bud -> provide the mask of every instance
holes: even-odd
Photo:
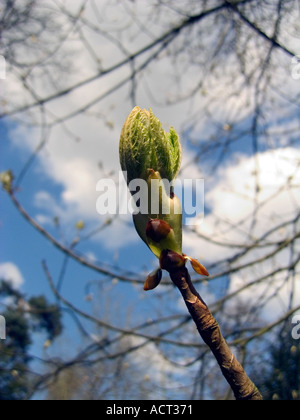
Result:
[[[160,254],[163,249],[169,249],[180,254],[182,253],[182,209],[180,201],[176,195],[171,193],[164,188],[163,183],[157,185],[154,181],[161,181],[160,174],[151,169],[148,171],[149,175],[147,180],[148,186],[148,206],[149,204],[148,214],[139,213],[134,215],[133,218],[136,230],[141,238],[156,256],[159,258]],[[158,197],[159,201],[159,213],[153,214],[151,208],[153,203]],[[167,235],[162,236],[162,232],[165,234],[168,229]],[[165,213],[163,209],[169,209]]]
[[[186,260],[184,256],[170,250],[165,250],[161,252],[160,261],[160,265],[161,269],[171,272],[177,269],[185,266]]]
[[[85,228],[85,224],[84,221],[80,220],[81,221],[78,221],[76,225],[76,229],[80,231],[84,229]]]
[[[203,275],[209,274],[203,265],[182,253],[182,209],[180,201],[174,193],[174,181],[179,171],[181,162],[181,148],[178,135],[172,127],[168,133],[163,130],[161,122],[155,117],[151,109],[148,111],[135,107],[128,117],[122,129],[120,140],[120,161],[123,172],[127,172],[127,184],[136,179],[142,179],[146,182],[148,189],[140,192],[139,200],[144,202],[143,210],[146,208],[146,214],[142,212],[133,215],[134,224],[138,234],[154,254],[160,261],[160,268],[149,275],[146,280],[144,290],[151,290],[158,286],[162,277],[161,269],[171,272],[184,266],[187,260],[191,261],[192,266],[197,273]]]
[[[177,253],[182,253],[181,246],[181,242],[180,238],[176,238],[174,230],[167,222],[159,219],[150,219],[146,227],[146,234],[148,245],[154,254],[159,258],[163,250],[171,250]]]
[[[160,242],[163,240],[165,240],[172,231],[172,229],[168,223],[162,220],[158,219],[154,220],[155,219],[151,219],[148,223],[146,229],[146,236],[147,236],[149,240],[151,240],[155,242]]]
[[[160,283],[162,278],[162,271],[160,268],[156,270],[149,274],[145,282],[144,286],[144,290],[147,291],[155,289]]]
[[[122,130],[120,140],[120,163],[123,171],[127,173],[127,184],[136,179],[144,179],[147,183],[148,189],[140,199],[148,203],[148,214],[138,213],[133,216],[135,226],[138,233],[142,239],[158,258],[167,244],[168,248],[178,253],[182,253],[182,210],[180,201],[173,192],[172,182],[176,177],[179,171],[181,162],[181,148],[178,135],[172,127],[168,133],[163,130],[161,122],[155,117],[151,109],[148,111],[135,107],[127,118]],[[154,219],[158,220],[154,230],[154,225],[147,225]],[[169,182],[170,188],[165,188],[164,180]],[[167,227],[168,232],[163,231],[163,238],[160,231]],[[155,206],[155,214],[151,211]],[[146,231],[148,227],[148,235]]]
[[[2,184],[4,190],[11,194],[12,190],[12,184],[14,180],[14,176],[11,170],[9,170],[0,174],[0,180]]]
[[[181,162],[181,148],[178,135],[175,130],[171,127],[169,133],[164,131],[161,123],[154,115],[151,109],[149,111],[140,109],[139,107],[135,107],[128,117],[122,129],[120,141],[120,161],[122,170],[127,172],[127,179],[128,183],[134,179],[142,179],[147,180],[149,168],[160,173],[161,179],[166,179],[170,181],[174,180],[178,174]]]

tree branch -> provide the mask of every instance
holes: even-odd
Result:
[[[121,68],[131,63],[135,60],[160,44],[169,45],[182,31],[184,29],[195,24],[213,14],[219,12],[227,7],[227,4],[225,3],[190,17],[182,21],[176,26],[173,27],[156,39],[136,52],[126,57],[126,58],[106,69],[102,69],[96,74],[73,85],[67,88],[43,98],[34,98],[35,100],[33,103],[24,105],[17,109],[11,110],[0,114],[0,119],[24,112],[36,107],[44,105],[52,101],[65,96],[80,88],[85,86],[107,75],[112,73]]]
[[[229,384],[237,400],[262,400],[262,396],[254,384],[247,375],[241,365],[231,351],[221,332],[220,327],[205,303],[194,287],[187,269],[184,267],[173,269],[169,271],[171,279],[180,292],[203,340],[207,344],[214,355],[218,363],[225,378]]]
[[[137,278],[130,278],[129,276],[123,275],[116,270],[116,271],[104,268],[102,265],[93,263],[77,252],[75,252],[72,245],[69,247],[64,245],[58,241],[46,230],[33,219],[22,206],[17,199],[13,191],[9,191],[8,193],[11,198],[13,203],[17,209],[26,220],[39,232],[48,240],[60,251],[71,258],[76,261],[80,264],[88,268],[105,276],[112,278],[118,278],[119,280],[131,283],[137,283],[144,284],[144,281],[140,280]]]

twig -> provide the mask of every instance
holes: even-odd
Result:
[[[7,191],[13,203],[22,216],[39,232],[48,240],[59,250],[64,254],[76,261],[80,264],[88,268],[105,276],[112,278],[117,278],[118,280],[127,282],[131,283],[144,284],[144,281],[140,280],[137,278],[131,278],[118,272],[118,270],[112,270],[104,268],[102,265],[93,263],[83,256],[76,252],[72,246],[69,247],[64,245],[58,241],[45,229],[34,220],[22,206],[16,197],[13,191]]]
[[[192,317],[203,340],[207,344],[214,355],[218,363],[225,378],[229,384],[237,400],[262,400],[262,397],[257,388],[247,375],[241,365],[233,354],[222,334],[219,326],[206,304],[193,286],[189,273],[186,267],[179,267],[168,270],[172,281],[179,290]]]
[[[169,339],[165,337],[173,331],[175,327],[168,328],[167,330],[157,335],[149,335],[138,331],[156,322],[154,321],[148,322],[145,326],[145,324],[137,326],[131,329],[127,329],[113,325],[85,312],[79,308],[62,296],[55,286],[54,281],[52,277],[45,261],[43,261],[42,266],[50,287],[52,292],[57,299],[74,313],[78,315],[82,318],[95,323],[99,327],[121,334],[120,337],[131,336],[146,340],[139,347],[145,346],[150,342],[156,343],[160,342],[173,345],[176,345],[184,347],[194,347],[194,344],[190,343],[183,343],[180,341],[176,341]],[[186,319],[180,322],[180,326],[186,323]]]
[[[155,39],[135,53],[128,56],[124,59],[108,68],[99,70],[96,74],[73,85],[67,88],[43,98],[34,98],[35,100],[33,103],[25,105],[13,110],[7,111],[9,112],[0,113],[0,119],[13,116],[19,113],[25,112],[38,106],[42,106],[53,101],[66,96],[76,90],[83,87],[112,73],[129,64],[134,60],[137,59],[154,48],[162,44],[166,46],[170,44],[183,30],[199,22],[204,19],[221,11],[229,6],[226,4],[222,4],[208,10],[203,11],[196,15],[191,16],[181,22],[176,26],[173,27],[156,39]],[[120,86],[131,80],[131,76],[120,84]],[[116,87],[111,90],[115,91]]]

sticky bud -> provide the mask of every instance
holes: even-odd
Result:
[[[2,184],[3,189],[7,192],[10,193],[12,192],[12,184],[14,180],[14,176],[11,170],[9,170],[0,174],[0,180]]]
[[[144,286],[144,290],[147,291],[155,289],[160,283],[162,278],[162,270],[160,269],[158,269],[149,274],[145,282]]]
[[[163,250],[171,250],[175,252],[181,252],[181,245],[180,241],[176,238],[175,233],[171,226],[165,221],[160,219],[150,219],[146,226],[146,233],[147,243],[150,248],[155,255],[159,258]]]
[[[77,230],[83,230],[85,227],[85,223],[81,220],[77,222],[76,227]]]
[[[169,273],[181,267],[185,266],[186,261],[185,257],[175,252],[168,250],[163,250],[160,257],[160,263],[161,269],[163,269],[169,272]]]
[[[174,186],[173,182],[178,174],[180,168],[182,152],[179,137],[172,126],[168,132],[164,130],[161,122],[153,113],[151,109],[147,110],[142,109],[137,106],[131,112],[127,118],[121,132],[119,150],[121,167],[126,176],[128,186],[132,181],[137,179],[146,181],[148,189],[144,191],[140,198],[141,208],[147,210],[133,215],[134,224],[138,234],[158,259],[163,249],[169,249],[182,254],[182,210],[180,201],[175,195],[173,190]],[[153,219],[158,219],[167,223],[157,222],[149,225]]]
[[[166,239],[169,234],[172,230],[170,225],[166,222],[162,220],[158,219],[151,219],[148,223],[146,229],[146,234],[148,238],[155,242],[159,242]]]
[[[122,170],[127,172],[127,179],[128,183],[134,179],[140,178],[146,180],[148,177],[148,169],[151,168],[156,171],[160,172],[162,178],[171,181],[176,178],[179,171],[181,160],[181,147],[178,134],[171,126],[169,133],[163,129],[162,124],[154,115],[151,109],[148,111],[139,107],[135,107],[126,120],[121,133],[120,142],[120,161]]]

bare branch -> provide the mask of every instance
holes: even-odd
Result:
[[[249,379],[244,370],[231,351],[222,335],[220,328],[204,301],[197,292],[192,284],[189,274],[185,267],[174,269],[170,271],[170,277],[179,290],[202,338],[209,347],[217,360],[220,367],[225,378],[231,387],[237,400],[262,400],[262,397],[258,390],[251,380]]]

